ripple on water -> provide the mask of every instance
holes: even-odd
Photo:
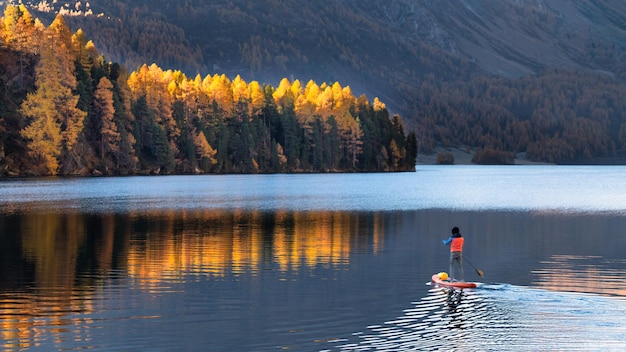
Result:
[[[507,285],[483,285],[477,289],[460,291],[441,288],[431,288],[427,295],[403,311],[403,315],[379,325],[368,326],[366,331],[355,333],[349,340],[336,340],[334,348],[340,351],[433,351],[437,350],[458,351],[532,351],[540,350],[579,351],[597,350],[618,351],[626,349],[626,333],[623,329],[626,300],[607,297],[557,292]]]

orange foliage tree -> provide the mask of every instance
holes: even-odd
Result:
[[[15,165],[27,157],[19,155],[20,147],[28,150],[29,160],[24,160],[22,170],[11,170],[12,173],[46,174],[82,174],[177,173],[300,172],[412,170],[416,158],[405,158],[407,146],[404,134],[400,138],[395,132],[398,119],[390,117],[384,105],[375,99],[373,106],[363,97],[356,98],[349,87],[343,87],[339,82],[319,84],[311,80],[303,87],[300,81],[283,79],[276,88],[256,81],[247,82],[240,76],[231,79],[224,74],[188,77],[180,70],[164,70],[156,64],[144,65],[129,73],[117,64],[106,62],[81,29],[73,33],[59,14],[47,29],[29,14],[25,6],[10,6],[6,8],[0,29],[1,36],[9,50],[30,54],[24,68],[39,54],[33,82],[23,82],[29,91],[16,114],[24,117],[25,123],[17,126],[17,134],[23,139],[7,150]],[[1,125],[0,131],[14,132],[16,127]]]

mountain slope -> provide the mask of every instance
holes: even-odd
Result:
[[[553,67],[562,67],[602,70],[623,75],[624,45],[626,41],[626,3],[613,1],[559,1],[528,0],[512,1],[490,0],[465,0],[459,2],[457,7],[443,5],[439,2],[431,6],[425,5],[406,15],[410,26],[403,26],[408,31],[413,29],[411,36],[426,38],[429,43],[478,62],[482,68],[488,72],[509,77],[531,74],[543,69]]]
[[[184,69],[188,73],[226,72],[273,83],[282,77],[347,82],[355,91],[383,97],[394,108],[406,114],[413,109],[412,95],[424,76],[431,74],[442,80],[488,74],[510,77],[534,74],[553,67],[604,71],[625,79],[626,3],[608,0],[593,1],[493,0],[429,1],[392,0],[388,1],[339,0],[325,2],[264,0],[252,2],[240,0],[218,2],[155,0],[91,0],[91,16],[75,16],[67,21],[75,27],[82,27],[108,59],[122,62],[133,68],[144,62],[156,61],[160,66]],[[56,3],[49,7],[67,6]]]
[[[446,121],[457,119],[478,124],[429,139],[427,150],[435,143],[464,144],[469,143],[464,133],[490,133],[479,113],[499,117],[504,109],[515,121],[527,121],[530,116],[559,113],[564,109],[539,109],[535,106],[520,106],[497,102],[474,101],[489,89],[491,79],[500,77],[514,81],[509,94],[530,97],[540,95],[563,104],[563,96],[567,96],[572,107],[580,97],[578,93],[570,96],[567,91],[584,92],[579,86],[609,87],[611,96],[620,96],[626,77],[626,2],[607,0],[485,0],[432,1],[394,0],[337,0],[322,2],[299,0],[219,1],[183,0],[90,0],[89,16],[85,5],[53,3],[44,9],[50,16],[62,8],[83,11],[67,20],[74,29],[82,27],[107,59],[123,63],[132,69],[145,62],[155,62],[165,68],[183,69],[187,74],[224,73],[275,84],[283,77],[329,82],[338,81],[350,86],[355,93],[380,97],[392,111],[401,113],[409,129],[434,131],[430,118],[443,130],[448,130]],[[608,154],[624,148],[620,130],[624,118],[610,99],[599,99],[604,110],[611,111],[610,123],[599,125],[613,141]],[[566,123],[579,119],[603,120],[598,116],[576,109],[576,117],[556,116],[562,123],[555,129],[547,129],[539,142],[559,145]],[[471,137],[473,147],[486,147],[487,141],[498,139],[491,135],[486,138]],[[489,142],[495,148],[504,148],[506,141]],[[462,108],[453,102],[456,98],[470,103]],[[525,151],[527,144],[522,144],[513,151]],[[545,82],[554,82],[560,89],[556,89]],[[470,108],[476,104],[484,104],[478,109]],[[586,75],[576,75],[576,71],[583,71]]]

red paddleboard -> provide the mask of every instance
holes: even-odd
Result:
[[[434,274],[432,277],[432,282],[436,285],[442,287],[453,288],[457,289],[472,288],[476,288],[477,284],[473,282],[455,281],[442,280],[439,275],[440,274]]]

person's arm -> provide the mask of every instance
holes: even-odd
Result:
[[[453,238],[451,237],[450,237],[446,240],[442,240],[442,241],[444,245],[448,245],[452,242]]]

